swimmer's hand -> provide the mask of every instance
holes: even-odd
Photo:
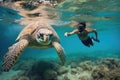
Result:
[[[64,35],[66,38],[68,36],[68,32],[67,31]]]

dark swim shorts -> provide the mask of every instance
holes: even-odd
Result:
[[[94,45],[93,44],[93,42],[91,38],[89,36],[88,39],[81,42],[86,46]]]

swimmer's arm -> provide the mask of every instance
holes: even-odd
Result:
[[[98,34],[96,30],[97,29],[91,29],[93,30],[88,30],[87,29],[88,33],[93,33],[94,32],[96,36],[96,41],[98,38]]]
[[[74,30],[71,32],[67,32],[63,35],[67,36],[70,36],[74,34],[78,33],[78,30]]]

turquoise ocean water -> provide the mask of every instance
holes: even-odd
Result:
[[[72,4],[71,0],[69,1],[67,1],[56,8],[56,10],[58,10],[60,14],[60,20],[55,23],[52,25],[58,34],[60,38],[61,44],[65,50],[67,59],[69,59],[69,57],[74,56],[76,60],[78,58],[76,57],[86,56],[90,57],[103,58],[108,58],[106,57],[115,58],[120,58],[120,15],[120,9],[119,0],[104,0],[100,2],[96,0],[95,2],[85,2],[80,4],[75,2],[75,0]],[[9,46],[10,46],[14,43],[16,38],[19,33],[23,28],[24,27],[16,23],[14,23],[14,20],[18,20],[22,17],[18,14],[18,12],[8,8],[0,7],[0,61],[2,60],[4,55],[7,51]],[[92,23],[92,24],[90,27],[94,29],[97,29],[98,33],[98,37],[100,41],[100,43],[95,42],[93,46],[89,48],[83,45],[77,36],[78,35],[74,35],[69,37],[65,37],[64,34],[64,33],[68,31],[71,31],[75,28],[70,28],[69,25],[70,21],[72,21],[73,20],[77,20],[84,21]],[[57,59],[58,57],[54,48],[53,48],[42,50],[30,48],[26,48],[20,58],[26,58],[24,59],[31,58],[39,59],[42,58],[53,58]],[[91,36],[94,36],[94,34],[91,34]]]

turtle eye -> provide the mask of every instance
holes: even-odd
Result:
[[[50,40],[53,36],[53,34],[48,35],[50,36]]]
[[[40,37],[43,37],[43,35],[44,34],[40,33]]]
[[[51,37],[54,35],[52,34],[48,35]]]
[[[41,33],[36,36],[39,38],[43,38],[43,34]]]

